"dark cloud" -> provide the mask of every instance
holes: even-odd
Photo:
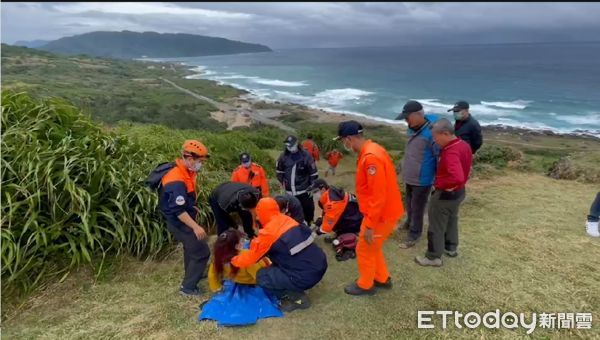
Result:
[[[315,3],[173,3],[2,3],[2,41],[10,43],[18,40],[51,39],[98,30],[122,30],[190,33],[224,37],[239,40],[264,43],[275,48],[311,47],[372,46],[415,44],[489,43],[504,42],[597,40],[600,35],[600,3],[367,3],[343,3],[337,2]]]

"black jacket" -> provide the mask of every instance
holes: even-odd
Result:
[[[470,115],[469,117],[462,121],[455,121],[455,135],[463,140],[469,144],[471,148],[473,154],[482,146],[483,140],[480,126],[477,120]]]
[[[238,212],[242,210],[241,206],[239,202],[239,196],[243,193],[250,192],[255,194],[258,200],[260,196],[260,191],[250,185],[245,183],[233,182],[225,182],[216,187],[211,193],[211,198],[217,201],[218,205],[225,211],[229,213],[234,212]]]
[[[281,154],[277,161],[276,169],[278,181],[283,184],[287,193],[296,196],[306,193],[308,188],[318,177],[318,171],[314,160],[310,154],[299,146],[298,152],[294,153],[289,152],[287,149]]]
[[[293,218],[296,222],[300,223],[304,223],[304,215],[303,208],[300,201],[294,196],[287,194],[283,195],[279,195],[275,197],[276,199],[283,198],[287,203],[287,215]]]

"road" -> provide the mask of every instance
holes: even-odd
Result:
[[[296,133],[296,129],[293,128],[283,123],[261,115],[249,110],[239,110],[231,105],[213,100],[213,99],[206,97],[182,87],[171,81],[164,78],[160,77],[158,78],[179,90],[198,99],[209,103],[215,106],[220,110],[227,112],[231,112],[235,114],[240,115],[245,113],[253,120],[262,123],[266,125],[274,126],[291,133]]]

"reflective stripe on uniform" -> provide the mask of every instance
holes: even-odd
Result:
[[[316,234],[313,232],[307,239],[299,243],[295,246],[290,249],[290,253],[291,255],[295,255],[309,246],[314,242]]]
[[[297,195],[296,190],[295,184],[296,174],[296,164],[294,164],[293,168],[292,166],[291,179],[291,185],[292,195],[295,196]]]

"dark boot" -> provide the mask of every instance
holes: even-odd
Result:
[[[373,287],[369,289],[363,289],[357,286],[355,282],[350,285],[344,288],[344,290],[346,294],[358,296],[363,295],[374,295],[375,293],[375,288]]]

